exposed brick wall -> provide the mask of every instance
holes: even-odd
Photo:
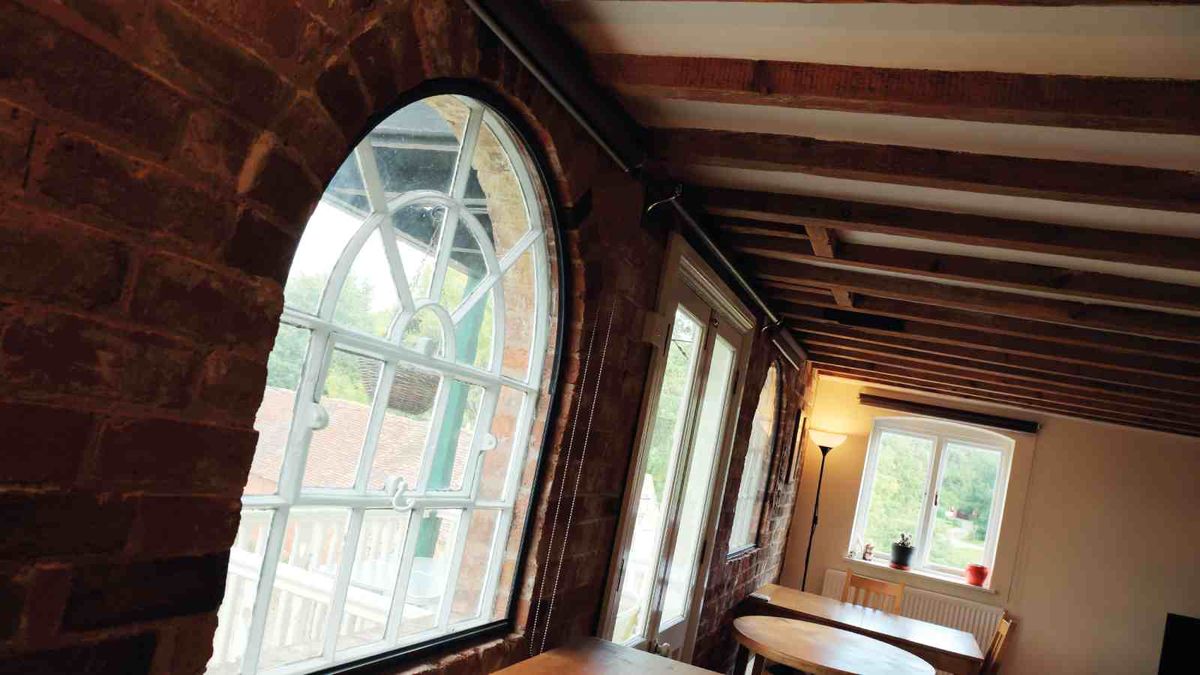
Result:
[[[200,673],[209,656],[228,552],[238,523],[239,499],[255,446],[254,415],[263,394],[266,360],[282,308],[282,284],[303,225],[328,179],[370,123],[427,82],[451,78],[477,83],[502,98],[532,131],[549,165],[551,187],[566,216],[561,241],[572,293],[559,317],[566,323],[557,416],[549,421],[549,444],[518,609],[518,629],[549,592],[537,584],[546,554],[544,523],[564,477],[579,468],[558,465],[567,422],[579,401],[580,354],[586,332],[614,298],[617,315],[548,644],[594,631],[651,349],[630,330],[654,304],[666,233],[642,224],[643,189],[614,168],[569,116],[458,0],[280,0],[271,2],[192,0],[0,0],[0,444],[0,673]],[[411,666],[419,670],[478,673],[526,656],[521,631],[509,637]],[[769,537],[781,541],[791,496],[773,501]],[[780,545],[749,562],[758,577],[775,573]],[[744,587],[718,583],[709,591],[715,608]],[[714,580],[730,577],[741,562],[714,572]]]
[[[811,368],[805,363],[799,372],[782,359],[766,333],[760,330],[752,349],[733,448],[721,515],[714,543],[716,554],[711,565],[697,637],[693,664],[721,672],[731,672],[736,649],[731,632],[731,625],[737,605],[750,593],[762,585],[776,581],[779,576],[799,479],[789,482],[787,471],[795,442],[793,426],[796,412],[805,402],[806,384]],[[768,500],[760,526],[759,547],[730,558],[726,556],[751,428],[759,393],[772,362],[779,362],[782,399],[775,442],[774,457],[768,479]]]

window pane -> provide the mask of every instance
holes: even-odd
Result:
[[[461,136],[469,114],[468,108],[452,96],[438,96],[408,105],[387,118],[371,132],[370,137],[383,185],[389,199],[403,192],[424,189],[448,191],[457,157]]]
[[[339,293],[333,317],[335,322],[359,332],[377,336],[386,336],[400,308],[399,298],[384,249],[380,233],[377,229],[367,238],[359,252]]]
[[[481,190],[481,196],[485,197],[497,257],[502,258],[513,246],[517,240],[529,230],[530,225],[523,192],[509,158],[493,128],[503,123],[488,114],[481,129],[472,163],[473,176]]]
[[[450,569],[455,540],[462,515],[462,510],[426,510],[418,522],[412,569],[406,591],[399,631],[400,636],[415,634],[437,627],[441,602]]]
[[[935,443],[933,439],[884,430],[878,437],[877,463],[871,491],[864,541],[873,545],[877,556],[890,558],[891,544],[898,540],[900,533],[907,533],[915,537],[918,530]]]
[[[444,357],[444,338],[441,320],[428,305],[413,314],[401,336],[401,345],[427,356],[436,357]]]
[[[420,299],[429,297],[430,288],[436,264],[436,258],[442,230],[445,225],[447,211],[443,206],[425,203],[416,203],[403,207],[390,215],[390,221],[395,233],[402,262],[413,299]]]
[[[208,663],[207,672],[219,675],[235,675],[240,672],[245,650],[260,575],[273,513],[269,510],[244,510],[241,515],[241,521],[231,550],[224,598],[218,613],[218,625],[214,639],[213,653]]]
[[[345,508],[293,508],[290,513],[267,615],[259,666],[261,670],[314,657],[322,653],[333,589],[342,555],[348,512]]]
[[[451,604],[449,622],[452,624],[478,618],[486,607],[481,607],[484,589],[490,576],[490,566],[497,525],[500,520],[499,510],[474,510],[471,515],[459,569],[454,596]]]
[[[482,387],[455,380],[450,382],[445,411],[437,434],[427,486],[427,490],[461,490],[484,391]]]
[[[382,640],[402,558],[410,513],[373,509],[365,511],[354,561],[336,648],[342,650]]]
[[[281,323],[268,363],[267,381],[262,402],[256,416],[254,428],[259,434],[255,452],[244,494],[275,494],[292,422],[294,407],[311,331]]]
[[[929,563],[960,569],[972,563],[985,563],[985,547],[995,491],[1001,468],[1001,452],[994,450],[948,442],[944,450],[944,466],[933,525],[929,556]]]
[[[356,153],[351,153],[343,163],[331,181],[322,198],[330,204],[350,213],[365,216],[370,209]]]
[[[655,567],[659,559],[663,519],[684,425],[685,412],[694,378],[694,365],[699,349],[700,325],[681,308],[676,315],[650,440],[634,529],[628,553],[613,636],[614,642],[623,642],[644,633]]]
[[[760,392],[751,428],[751,434],[745,459],[729,546],[730,551],[756,545],[758,532],[765,500],[765,491],[774,447],[778,398],[778,369],[773,364],[768,370],[763,386]]]
[[[415,487],[420,473],[421,463],[428,442],[433,406],[442,378],[436,373],[400,363],[396,370],[379,436],[369,482],[369,490],[383,490],[389,480],[402,479],[410,489]]]
[[[296,251],[285,287],[285,303],[290,307],[315,314],[330,274],[352,236],[362,224],[362,217],[348,213],[323,198],[306,225]]]
[[[680,512],[677,538],[669,572],[660,624],[660,630],[685,617],[694,574],[699,564],[700,545],[705,528],[706,503],[713,481],[713,469],[719,447],[733,363],[734,351],[724,339],[717,337],[713,346],[707,382],[697,421],[694,446],[691,454]]]
[[[529,377],[529,367],[537,310],[535,263],[533,250],[527,250],[505,274],[502,280],[503,285],[505,310],[502,374],[524,381]]]
[[[356,473],[371,414],[372,404],[382,370],[383,362],[336,349],[331,359],[320,404],[328,419],[327,426],[313,431],[309,447],[303,482],[305,487],[349,488],[355,484]]]
[[[482,454],[482,468],[480,476],[479,499],[484,500],[500,500],[505,498],[504,489],[510,471],[520,469],[511,465],[514,442],[526,394],[507,387],[502,387],[491,423],[490,433],[496,445]]]
[[[456,361],[461,364],[469,365],[484,371],[490,370],[493,344],[493,305],[494,293],[489,292],[485,299],[475,304],[459,321],[456,327]]]

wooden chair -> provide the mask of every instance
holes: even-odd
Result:
[[[1015,620],[1004,614],[999,621],[991,642],[985,654],[983,663],[980,669],[980,675],[993,675],[999,672],[1001,656],[1008,637]]]
[[[904,584],[897,584],[860,576],[848,571],[841,599],[842,601],[876,609],[895,614],[899,613],[904,590]],[[872,604],[872,595],[880,596],[883,601],[877,604]],[[858,600],[860,589],[862,593],[862,602]]]

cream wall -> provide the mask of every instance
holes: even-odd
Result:
[[[905,575],[905,583],[1005,607],[1020,621],[1005,659],[1005,674],[1075,673],[1155,673],[1167,611],[1200,617],[1200,439],[1116,426],[951,399],[953,406],[1040,421],[1043,429],[1034,437],[1018,435],[992,594]],[[899,414],[857,404],[859,390],[883,388],[823,376],[819,381],[808,427],[848,433],[848,440],[830,454],[826,466],[819,526],[814,543],[807,590],[819,592],[826,568],[844,569],[868,438],[873,418]],[[821,453],[808,448],[780,583],[799,588]],[[907,392],[900,397],[946,405],[948,400]],[[897,574],[881,569],[875,576]]]

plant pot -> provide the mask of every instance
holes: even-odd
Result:
[[[892,544],[892,549],[890,567],[901,570],[908,570],[910,567],[911,558],[915,549],[912,547],[905,547],[898,544]]]
[[[990,571],[987,566],[979,564],[969,564],[966,568],[966,579],[968,584],[979,587],[982,587],[988,576]]]

